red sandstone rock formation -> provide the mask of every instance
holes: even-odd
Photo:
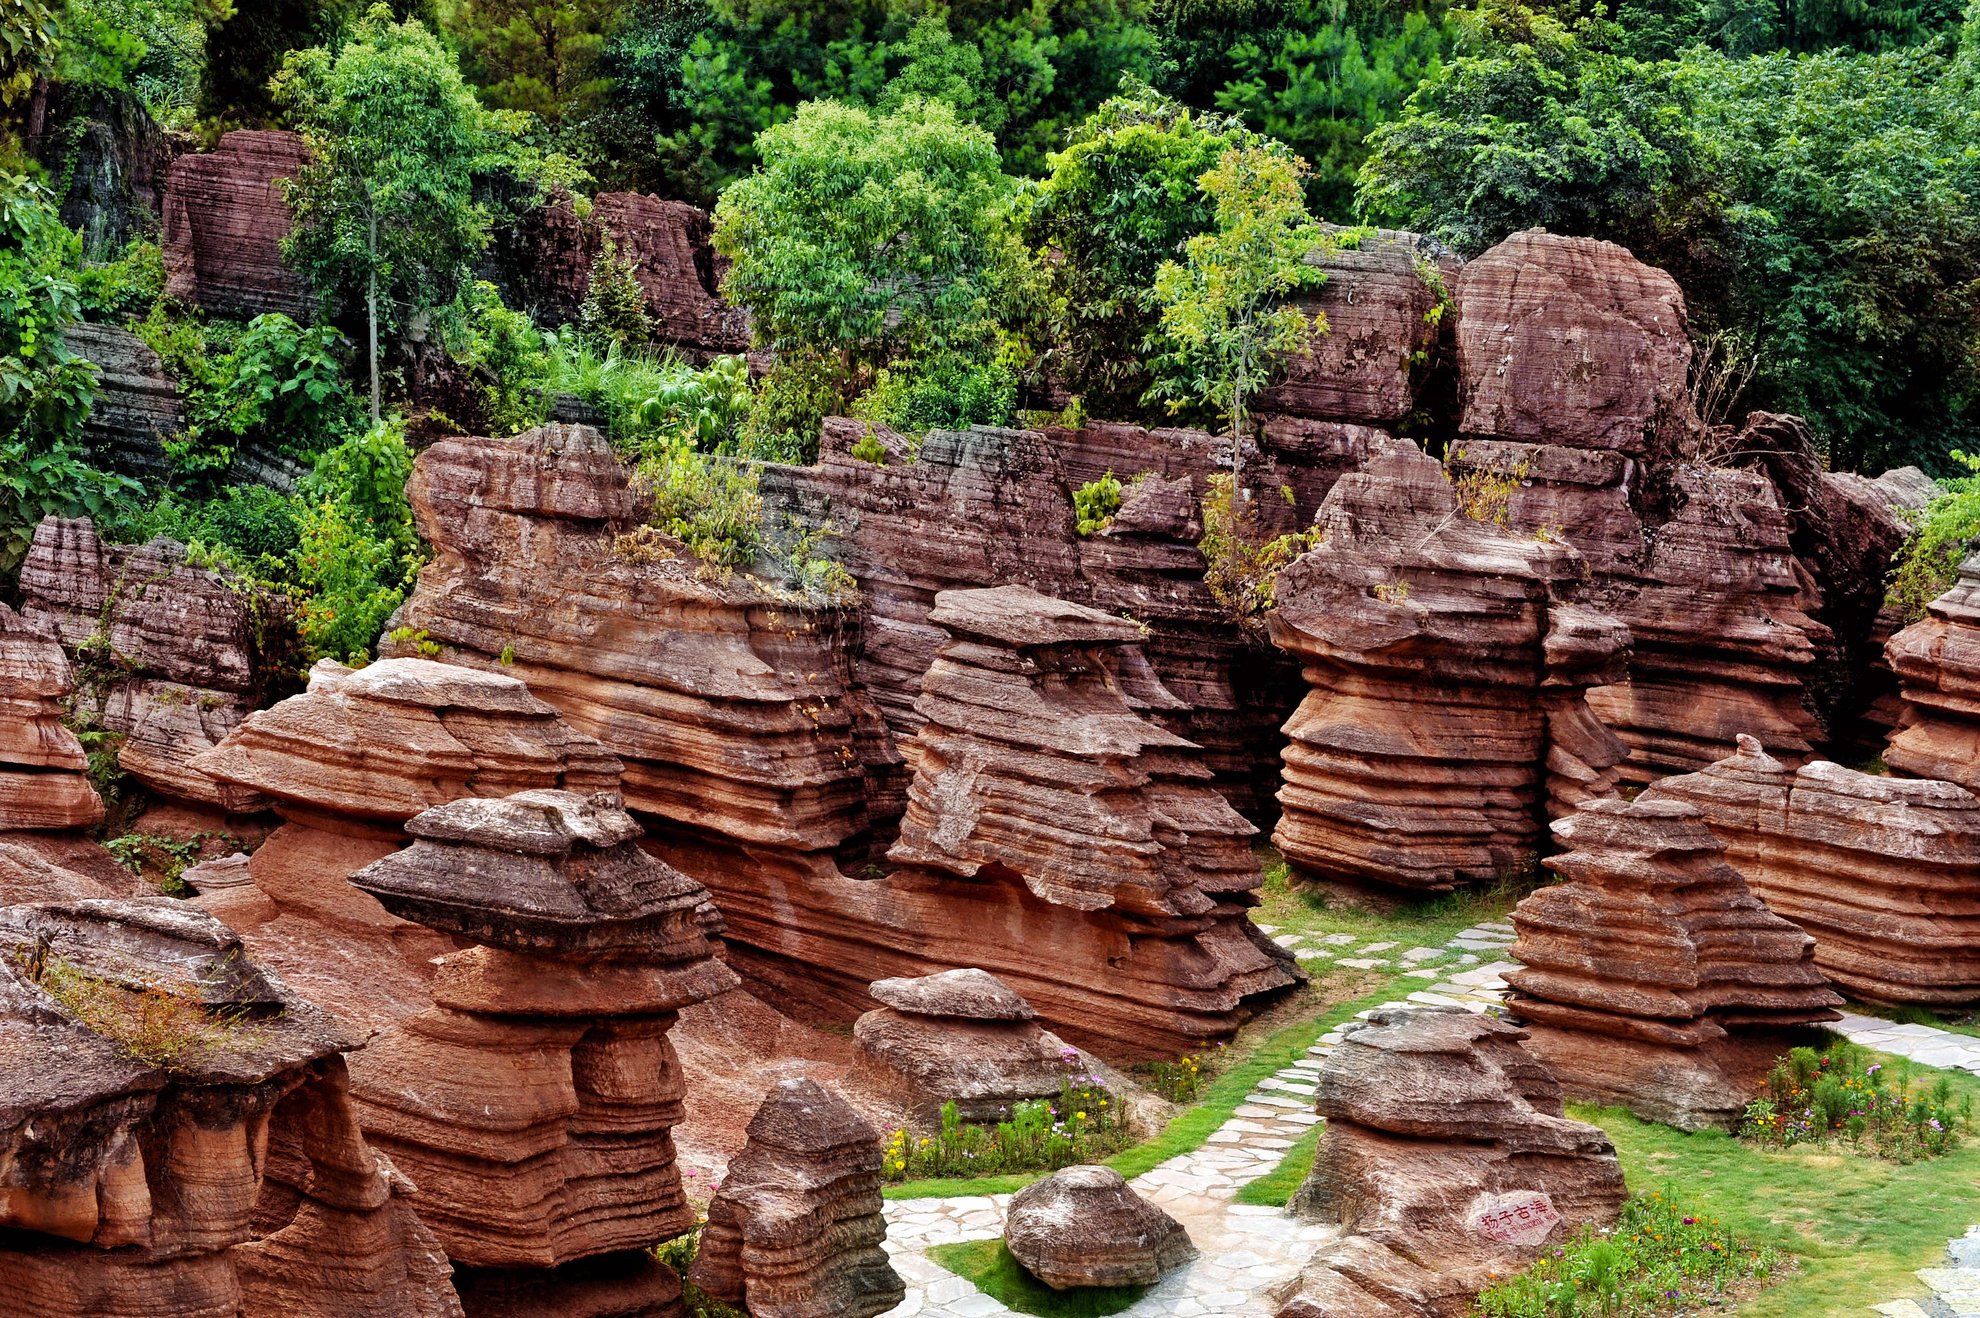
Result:
[[[1819,760],[1792,772],[1749,737],[1740,736],[1738,753],[1698,773],[1661,779],[1638,799],[1680,801],[1697,808],[1750,888],[1775,912],[1815,937],[1814,962],[1828,978],[1864,1001],[1952,1006],[1980,1001],[1980,800],[1953,783],[1872,776]]]
[[[840,872],[839,854],[856,866],[871,856],[870,830],[900,809],[901,752],[851,673],[860,631],[849,614],[740,577],[709,579],[685,552],[657,538],[630,537],[614,550],[611,534],[635,513],[625,476],[598,435],[582,427],[549,426],[509,440],[449,440],[421,454],[410,490],[423,531],[440,552],[401,616],[461,664],[514,674],[626,760],[625,797],[669,860],[710,886],[730,925],[730,956],[776,1005],[848,1020],[870,1007],[870,982],[976,964],[1010,980],[1054,1025],[1144,1051],[1172,1051],[1235,1028],[1245,995],[1286,982],[1286,970],[1237,931],[1239,908],[1230,892],[1216,897],[1219,914],[1159,917],[1174,934],[1142,939],[1141,917],[1112,912],[1084,918],[1017,882],[857,881]],[[1094,1012],[1093,970],[1113,958],[1115,1009]],[[1009,931],[989,953],[976,932],[985,926]],[[1180,703],[1165,691],[1143,707],[1175,710]]]
[[[1564,1118],[1561,1087],[1543,1064],[1520,1046],[1527,1033],[1486,1016],[1453,1009],[1378,1011],[1367,1023],[1351,1023],[1317,1075],[1316,1111],[1328,1119],[1311,1175],[1296,1199],[1301,1215],[1340,1225],[1347,1234],[1321,1250],[1281,1298],[1280,1318],[1380,1315],[1385,1318],[1435,1318],[1468,1311],[1472,1297],[1494,1278],[1515,1273],[1580,1227],[1612,1223],[1627,1192],[1613,1146],[1600,1129]]]
[[[474,946],[439,959],[432,1005],[379,1036],[353,1063],[354,1094],[366,1133],[422,1186],[421,1215],[458,1266],[499,1272],[462,1286],[469,1314],[513,1313],[514,1300],[498,1298],[520,1285],[550,1300],[556,1279],[507,1275],[640,1251],[693,1227],[668,1131],[681,1119],[682,1079],[666,1036],[680,1009],[734,988],[737,978],[716,958],[720,922],[702,886],[638,848],[639,829],[611,795],[530,790],[500,800],[464,799],[423,812],[405,825],[415,844],[357,872],[350,881],[394,913]],[[558,1308],[559,1312],[653,1312],[675,1304],[679,1286],[669,1270],[633,1257],[647,1310]]]
[[[840,1098],[807,1078],[778,1083],[748,1125],[748,1144],[730,1163],[720,1190],[711,1202],[690,1278],[711,1297],[744,1306],[754,1318],[872,1318],[899,1305],[906,1290],[880,1246],[883,1238],[880,1134]]]
[[[171,470],[162,441],[177,435],[184,423],[176,380],[166,374],[162,361],[139,337],[125,329],[107,325],[79,324],[65,328],[66,345],[98,369],[98,392],[82,432],[82,440],[95,465],[149,482],[161,482]]]
[[[33,949],[28,957],[0,956],[0,1221],[0,1284],[9,1313],[35,1318],[337,1318],[358,1312],[384,1318],[459,1318],[446,1257],[410,1206],[415,1187],[365,1144],[352,1117],[342,1051],[354,1045],[333,1021],[246,958],[238,940],[209,916],[170,898],[0,908],[0,944]],[[134,1032],[140,996],[175,1022],[169,1031]]]
[[[1980,555],[1963,563],[1957,584],[1930,604],[1927,617],[1897,633],[1885,649],[1899,680],[1905,706],[1899,727],[1884,750],[1884,761],[1897,772],[1951,781],[1971,792],[1980,793]]]
[[[91,691],[94,724],[122,738],[118,765],[156,794],[230,813],[253,812],[266,804],[256,793],[223,783],[191,767],[191,760],[230,734],[269,688],[273,667],[288,653],[283,638],[292,634],[283,597],[246,592],[224,571],[189,564],[184,546],[162,537],[140,547],[105,544],[89,519],[47,518],[39,525],[21,575],[24,615],[59,638],[67,652],[106,675]]]
[[[1596,801],[1552,827],[1570,851],[1544,861],[1565,880],[1522,900],[1511,918],[1520,936],[1510,952],[1523,968],[1506,973],[1514,1013],[1532,1024],[1529,1049],[1548,1062],[1572,1097],[1625,1104],[1646,1118],[1691,1129],[1736,1121],[1790,1028],[1835,1019],[1841,998],[1828,988],[1813,961],[1814,939],[1772,912],[1750,892],[1698,810],[1676,800]]]
[[[1437,891],[1529,867],[1540,842],[1543,814],[1558,817],[1585,801],[1612,795],[1625,749],[1591,714],[1583,693],[1615,675],[1629,637],[1615,620],[1577,602],[1587,563],[1559,541],[1515,535],[1494,524],[1475,495],[1469,512],[1443,470],[1408,441],[1383,440],[1362,472],[1344,477],[1330,494],[1317,523],[1326,541],[1280,573],[1270,625],[1275,643],[1306,660],[1310,692],[1286,726],[1284,810],[1273,839],[1290,861],[1317,872]]]
[[[326,660],[316,665],[308,691],[250,716],[222,744],[196,757],[193,769],[267,797],[284,822],[250,858],[252,884],[225,889],[198,900],[243,934],[258,957],[281,969],[305,995],[355,1024],[381,1028],[426,1004],[431,957],[452,950],[452,941],[396,917],[344,881],[347,875],[405,846],[403,823],[425,809],[464,797],[500,795],[533,788],[562,788],[586,792],[616,788],[620,764],[593,740],[575,732],[515,678],[416,659],[383,660],[356,672]]]
[[[1412,356],[1433,342],[1437,326],[1425,318],[1439,303],[1437,284],[1455,276],[1458,265],[1436,241],[1401,231],[1379,230],[1356,245],[1308,258],[1328,272],[1327,283],[1294,299],[1303,313],[1326,316],[1328,329],[1288,362],[1283,379],[1258,395],[1257,410],[1299,417],[1385,426],[1401,421],[1416,408]]]
[[[224,135],[215,151],[183,156],[173,162],[166,182],[162,245],[168,295],[211,312],[244,318],[278,311],[299,319],[308,317],[314,303],[301,281],[281,260],[280,244],[293,224],[281,182],[294,176],[307,157],[300,136],[290,132],[234,131]]]
[[[0,830],[64,830],[88,827],[102,821],[105,807],[87,778],[88,762],[79,740],[62,722],[65,702],[73,690],[68,661],[59,644],[0,602]]]
[[[1690,410],[1683,299],[1674,281],[1612,244],[1534,232],[1519,233],[1465,266],[1457,282],[1455,343],[1461,377],[1458,470],[1519,476],[1510,501],[1509,526],[1527,534],[1549,529],[1583,552],[1593,571],[1590,600],[1628,626],[1635,637],[1628,682],[1592,693],[1591,705],[1631,748],[1624,775],[1634,782],[1701,768],[1730,752],[1735,735],[1748,732],[1797,763],[1830,734],[1823,721],[1849,716],[1848,677],[1862,665],[1888,559],[1903,535],[1885,496],[1820,471],[1805,427],[1797,419],[1754,413],[1739,434],[1710,434]],[[1717,466],[1703,460],[1714,450],[1730,455]]]
[[[1008,1117],[1014,1102],[1056,1096],[1065,1077],[1081,1065],[1078,1053],[1036,1023],[1033,1007],[994,976],[972,967],[911,979],[885,979],[872,984],[872,996],[885,1005],[860,1017],[853,1027],[861,1077],[879,1092],[895,1095],[924,1122],[938,1121],[943,1105],[954,1101],[963,1120],[984,1122]]]
[[[747,312],[726,305],[720,298],[721,261],[711,249],[711,216],[688,203],[632,193],[601,193],[593,199],[589,215],[581,219],[568,198],[547,204],[521,223],[514,235],[497,235],[497,263],[509,279],[512,304],[525,306],[546,323],[575,323],[588,290],[592,266],[610,238],[619,261],[630,262],[643,289],[656,341],[701,356],[746,352],[751,342]]]

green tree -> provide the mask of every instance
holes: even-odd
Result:
[[[1199,113],[1144,85],[1131,81],[1070,133],[1066,148],[1050,157],[1050,173],[1024,200],[1020,230],[1036,251],[1048,285],[1047,366],[1095,415],[1131,416],[1152,380],[1140,356],[1143,343],[1159,316],[1154,290],[1156,271],[1191,239],[1216,225],[1216,202],[1197,183],[1232,145],[1257,145],[1261,140],[1230,116]]]
[[[1157,273],[1154,293],[1162,311],[1153,395],[1179,405],[1200,399],[1216,407],[1229,421],[1234,489],[1242,489],[1242,446],[1247,398],[1265,385],[1281,363],[1313,334],[1327,331],[1324,316],[1309,317],[1285,299],[1297,290],[1322,285],[1327,276],[1307,258],[1334,245],[1336,238],[1312,220],[1303,197],[1304,162],[1275,144],[1228,147],[1198,186],[1216,205],[1216,230],[1189,238],[1184,262],[1165,262]]]
[[[448,32],[460,43],[484,102],[491,107],[533,112],[555,126],[568,116],[585,114],[599,102],[610,84],[598,71],[598,61],[620,6],[608,0],[475,0],[454,6],[447,21]]]
[[[725,191],[716,212],[715,247],[732,262],[724,286],[730,300],[749,309],[759,343],[779,351],[778,371],[807,370],[820,389],[782,425],[816,424],[809,413],[820,405],[841,407],[871,381],[874,371],[906,353],[929,353],[991,336],[991,304],[1012,254],[998,221],[1012,191],[991,138],[982,129],[959,121],[950,105],[913,98],[882,117],[838,102],[812,102],[759,139],[760,168]],[[775,380],[765,398],[779,397]]]
[[[446,304],[462,292],[474,258],[488,243],[489,217],[472,192],[476,170],[493,164],[496,133],[462,79],[455,61],[419,21],[394,22],[386,5],[374,5],[335,56],[321,47],[291,53],[278,80],[278,98],[293,109],[313,158],[287,187],[296,225],[284,245],[285,254],[329,298],[361,292],[365,305],[371,420],[379,419],[378,326],[401,308],[422,309]]]

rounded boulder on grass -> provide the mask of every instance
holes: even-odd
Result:
[[[1198,1255],[1183,1225],[1130,1189],[1122,1174],[1103,1166],[1082,1165],[1065,1168],[1022,1189],[1011,1199],[1004,1239],[1012,1255],[1028,1270],[1053,1289],[1151,1284]]]

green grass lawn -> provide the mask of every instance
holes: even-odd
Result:
[[[1032,1276],[1009,1252],[1001,1238],[939,1245],[927,1250],[928,1257],[977,1286],[982,1291],[1018,1312],[1046,1318],[1103,1318],[1128,1308],[1146,1292],[1147,1286],[1091,1287],[1057,1291]]]
[[[1297,1140],[1271,1172],[1240,1187],[1234,1199],[1237,1203],[1257,1206],[1284,1207],[1312,1171],[1315,1154],[1324,1126],[1316,1124]]]
[[[1744,1318],[1868,1318],[1870,1305],[1928,1293],[1912,1272],[1943,1263],[1946,1242],[1980,1221],[1980,1137],[1944,1157],[1906,1166],[1827,1149],[1763,1150],[1718,1132],[1688,1133],[1644,1122],[1623,1110],[1573,1106],[1570,1115],[1603,1127],[1615,1143],[1632,1192],[1659,1190],[1719,1219],[1755,1244],[1772,1244],[1798,1259],[1798,1270],[1738,1310]],[[1951,1076],[1956,1096],[1980,1093],[1980,1081],[1966,1074],[1919,1067],[1919,1077]],[[1898,1060],[1880,1056],[1888,1067]]]

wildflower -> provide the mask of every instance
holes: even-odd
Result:
[[[1087,1118],[1087,1114],[1085,1110],[1081,1110],[1076,1113],[1076,1119],[1083,1120]],[[1938,1123],[1934,1122],[1935,1128]]]

